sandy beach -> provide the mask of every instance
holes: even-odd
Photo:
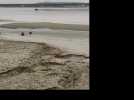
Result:
[[[0,43],[0,89],[28,89],[58,89],[62,90],[67,89],[89,89],[89,57],[84,55],[70,54],[72,53],[66,52],[58,48],[52,47],[44,43],[24,42],[20,41],[16,41],[2,40],[1,38]]]
[[[66,10],[50,9],[44,9],[38,12],[33,11],[33,8],[1,8],[0,25],[0,90],[77,90],[90,89],[89,84],[89,77],[90,67],[89,65],[90,61],[89,56],[90,58],[89,51],[89,28],[88,9],[82,10],[77,9],[77,10],[71,8]],[[7,11],[13,12],[10,15]],[[24,32],[24,36],[21,35],[21,32]],[[32,35],[29,35],[29,32],[32,32]]]

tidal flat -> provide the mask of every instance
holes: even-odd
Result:
[[[13,29],[22,28],[33,29],[42,28],[55,29],[70,30],[74,30],[85,31],[89,31],[89,25],[85,25],[73,24],[68,24],[58,23],[44,22],[25,22],[21,23],[12,23],[0,25],[1,28],[9,28]]]

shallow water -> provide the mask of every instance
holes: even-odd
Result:
[[[4,19],[20,21],[33,22],[57,22],[71,24],[84,24],[89,25],[89,8],[38,8],[41,9],[37,11],[33,10],[36,8],[1,8],[0,6],[0,19]],[[1,23],[3,23],[2,21]]]
[[[89,32],[87,31],[81,31],[67,30],[60,30],[46,29],[25,29],[21,28],[17,29],[12,29],[4,28],[0,28],[0,31],[3,35],[7,33],[10,33],[11,35],[15,33],[16,34],[20,34],[21,32],[25,32],[25,34],[28,34],[28,32],[33,32],[31,33],[41,35],[50,36],[58,37],[69,38],[88,38],[89,36]]]
[[[79,31],[63,30],[58,30],[42,29],[37,29],[33,30],[33,34],[31,35],[28,34],[29,30],[28,29],[19,29],[15,30],[10,29],[6,30],[5,29],[5,33],[3,29],[1,36],[0,34],[0,39],[14,40],[17,41],[33,42],[37,42],[46,43],[50,45],[55,46],[74,53],[79,53],[89,55],[89,35],[88,31]],[[21,32],[23,30],[24,33],[25,31],[25,36],[21,36]]]

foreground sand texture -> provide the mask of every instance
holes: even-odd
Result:
[[[27,89],[33,90],[38,89],[49,90],[53,89],[54,90],[59,90],[78,89],[89,89],[89,57],[84,55],[70,54],[72,53],[66,52],[58,48],[48,46],[47,44],[43,43],[24,42],[16,41],[0,40],[0,89],[20,89],[28,90]]]

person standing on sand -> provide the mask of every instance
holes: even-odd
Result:
[[[29,35],[32,35],[32,32],[29,32]]]
[[[24,36],[24,32],[21,32],[21,36]]]

